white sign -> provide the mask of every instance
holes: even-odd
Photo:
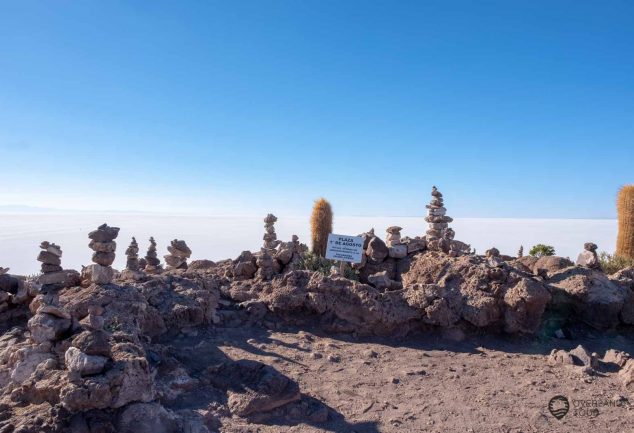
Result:
[[[326,255],[327,259],[356,263],[361,263],[362,259],[363,245],[364,241],[363,237],[341,235],[335,234],[329,234]]]

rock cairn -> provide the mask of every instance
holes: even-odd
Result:
[[[42,274],[39,279],[40,284],[45,285],[61,284],[65,280],[65,276],[61,264],[62,251],[60,247],[54,243],[50,243],[47,241],[43,241],[40,245],[41,250],[36,260],[41,261],[41,270]]]
[[[276,234],[274,225],[277,220],[276,216],[272,214],[268,214],[264,219],[265,235],[264,233],[263,240],[264,240],[263,247],[271,254],[275,254],[275,250],[281,242],[277,240],[277,236]]]
[[[389,257],[397,258],[403,258],[407,256],[408,250],[407,245],[403,244],[400,231],[403,229],[398,226],[391,226],[386,229],[387,235],[386,241],[386,245],[388,248],[388,253]]]
[[[518,258],[522,258],[524,255],[524,250],[523,245],[521,245],[518,251],[517,256]]]
[[[589,242],[584,244],[584,251],[578,255],[576,264],[580,266],[596,269],[601,269],[601,265],[596,251],[598,247],[596,244]]]
[[[127,257],[126,266],[125,270],[120,273],[120,278],[124,280],[132,280],[137,281],[142,279],[146,276],[141,270],[141,266],[140,261],[138,257],[139,249],[138,243],[134,237],[132,237],[132,240],[129,246],[126,250],[125,253]]]
[[[164,256],[166,262],[168,266],[168,269],[187,269],[187,260],[191,255],[192,252],[185,242],[186,241],[175,239],[171,241],[171,245],[167,248],[170,254]]]
[[[40,245],[41,250],[36,260],[41,262],[41,269],[42,275],[39,276],[38,281],[44,291],[55,287],[59,288],[66,286],[74,285],[79,283],[78,275],[76,271],[70,270],[66,271],[62,268],[61,263],[62,251],[60,247],[54,243],[43,241]]]
[[[433,185],[431,194],[432,198],[430,202],[426,207],[428,210],[428,214],[425,220],[428,224],[428,229],[426,232],[427,242],[444,238],[445,231],[449,228],[449,223],[453,221],[452,217],[446,216],[447,209],[444,207],[443,194]]]
[[[127,257],[126,266],[127,270],[135,271],[139,271],[140,268],[138,255],[139,251],[138,243],[133,236],[131,242],[125,252]]]
[[[90,232],[88,236],[91,240],[89,246],[94,252],[92,258],[93,264],[85,268],[85,274],[90,276],[90,282],[98,284],[107,284],[111,282],[114,276],[114,271],[111,266],[115,259],[116,241],[120,228],[116,227],[111,227],[106,224],[102,224],[97,230]]]
[[[149,241],[150,243],[144,259],[146,265],[142,268],[148,273],[155,273],[160,271],[161,269],[160,259],[158,259],[157,250],[157,244],[154,238],[150,237]]]

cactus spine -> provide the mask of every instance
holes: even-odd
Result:
[[[634,185],[625,185],[619,192],[617,202],[618,224],[618,230],[616,254],[618,256],[628,258],[634,258]]]
[[[322,198],[316,200],[312,210],[311,221],[312,252],[324,258],[326,252],[328,235],[332,232],[333,215],[331,206],[329,202]]]

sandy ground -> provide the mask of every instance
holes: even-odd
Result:
[[[203,342],[219,349],[222,355],[234,360],[251,359],[269,364],[298,382],[305,397],[318,400],[328,407],[328,421],[324,423],[289,425],[288,420],[270,420],[263,424],[250,424],[237,418],[225,419],[221,431],[226,432],[452,432],[478,433],[483,432],[634,432],[634,408],[627,399],[632,397],[621,387],[616,372],[603,363],[597,374],[592,376],[582,372],[580,367],[548,364],[548,355],[552,348],[570,349],[580,344],[601,355],[610,347],[634,354],[634,340],[631,335],[588,333],[574,340],[499,337],[488,335],[468,336],[460,342],[435,334],[411,335],[404,339],[337,337],[296,329],[270,331],[262,328],[239,327],[235,328],[210,328],[194,338],[182,337],[173,343],[177,348],[190,348]],[[571,410],[559,421],[549,413],[547,402],[556,395],[567,396]]]

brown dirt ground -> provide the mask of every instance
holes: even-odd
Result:
[[[325,335],[317,331],[290,329],[270,331],[259,327],[201,329],[196,337],[180,337],[171,343],[178,350],[196,349],[198,363],[207,361],[201,344],[215,348],[213,357],[257,360],[270,365],[299,383],[304,398],[318,400],[328,407],[329,417],[326,423],[294,424],[285,419],[271,419],[262,424],[251,424],[238,418],[224,418],[221,431],[226,433],[311,432],[463,432],[467,433],[572,432],[634,432],[634,405],[630,406],[631,395],[622,388],[616,372],[603,363],[597,374],[591,376],[582,372],[580,367],[548,364],[548,355],[553,348],[571,349],[580,344],[602,356],[608,348],[634,353],[634,337],[630,334],[589,332],[574,340],[524,338],[488,335],[470,335],[460,342],[435,334],[411,335],[404,339],[339,337]],[[554,395],[564,395],[570,400],[570,411],[561,421],[548,412],[548,402]],[[578,406],[598,403],[607,405],[596,407],[598,414]]]

